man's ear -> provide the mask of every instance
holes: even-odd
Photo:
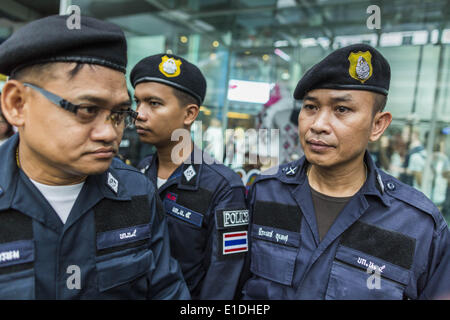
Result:
[[[1,104],[2,112],[7,121],[12,125],[18,127],[22,127],[24,124],[25,115],[24,117],[24,106],[27,98],[26,89],[24,85],[16,80],[8,80],[3,87],[1,97]]]
[[[373,142],[378,140],[380,137],[388,127],[390,124],[392,120],[392,114],[389,112],[378,112],[374,117],[372,125],[372,130],[369,139],[369,141]]]
[[[190,104],[185,107],[185,114],[184,125],[189,126],[191,126],[197,117],[199,113],[199,106],[195,104]]]

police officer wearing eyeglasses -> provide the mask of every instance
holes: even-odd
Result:
[[[66,26],[67,16],[50,16],[30,23],[17,31],[0,46],[0,72],[10,76],[2,91],[2,111],[6,119],[18,128],[19,134],[9,140],[0,147],[0,299],[184,299],[190,297],[178,264],[170,255],[167,226],[155,188],[150,181],[137,171],[115,159],[124,129],[136,119],[126,87],[126,42],[123,32],[116,25],[81,16],[81,29],[69,30]]]
[[[299,160],[281,166],[276,174],[259,176],[249,193],[249,209],[251,213],[250,266],[251,276],[244,286],[243,295],[247,299],[450,299],[450,267],[449,263],[450,235],[447,224],[434,204],[419,191],[399,181],[376,167],[367,150],[368,141],[377,141],[392,121],[391,113],[384,111],[390,80],[390,65],[380,52],[368,45],[358,44],[336,50],[306,72],[295,89],[294,98],[304,100],[299,116],[299,136],[305,155]]]

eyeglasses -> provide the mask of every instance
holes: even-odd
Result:
[[[37,91],[47,98],[48,100],[57,105],[70,112],[74,113],[79,120],[83,123],[91,122],[96,119],[102,109],[110,110],[108,109],[103,107],[95,106],[86,106],[73,104],[66,100],[48,91],[33,84],[27,83],[23,83],[23,85],[31,88]],[[134,124],[139,114],[130,108],[123,110],[111,110],[109,115],[106,118],[107,121],[111,120],[115,127],[121,127],[123,124],[125,128],[130,127]]]

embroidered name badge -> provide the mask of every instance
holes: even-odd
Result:
[[[254,224],[252,230],[252,236],[255,238],[264,240],[272,242],[283,245],[295,247],[299,247],[300,239],[300,235],[299,233],[281,229],[269,226],[263,226]]]
[[[247,231],[236,231],[238,232],[233,232],[223,233],[223,255],[233,254],[248,251],[248,235]]]
[[[100,250],[116,246],[122,245],[127,243],[145,239],[150,237],[150,227],[150,224],[140,225],[99,233],[97,236],[97,249]]]
[[[26,263],[34,261],[34,245],[32,240],[20,240],[18,241],[0,244],[0,267],[4,267],[13,265]]]
[[[175,217],[199,227],[202,227],[203,215],[190,209],[178,204],[173,200],[169,200],[168,196],[166,194],[166,198],[163,201],[164,210],[169,214]],[[170,196],[171,193],[167,193]]]

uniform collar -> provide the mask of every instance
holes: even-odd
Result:
[[[129,192],[125,186],[125,182],[121,178],[122,175],[119,174],[119,170],[116,168],[116,164],[120,164],[118,159],[113,159],[112,163],[106,172],[98,175],[89,176],[88,179],[95,181],[102,193],[104,197],[109,199],[116,200],[131,200],[131,196]]]
[[[178,186],[178,189],[187,190],[198,190],[200,181],[201,172],[203,168],[203,164],[206,159],[207,162],[206,156],[201,149],[194,144],[193,150],[191,153],[190,157],[186,159],[184,163],[180,165],[178,174],[180,174]]]
[[[17,133],[10,138],[2,145],[0,147],[0,210],[6,209],[10,207],[13,200],[14,192],[16,188],[18,177],[19,169],[17,166],[15,154],[17,146],[19,141],[19,137]]]
[[[367,177],[366,181],[359,192],[364,195],[375,196],[379,198],[385,206],[390,206],[390,200],[385,191],[385,187],[380,173],[380,169],[376,167],[367,149],[364,156],[364,160],[366,164],[368,172],[367,173]]]
[[[366,181],[358,193],[369,196],[377,196],[386,206],[390,206],[390,199],[386,194],[384,184],[379,170],[375,165],[367,149],[364,156],[364,161],[366,164],[368,172]],[[309,164],[304,155],[301,159],[281,166],[277,174],[278,179],[285,183],[292,184],[304,184],[307,180],[307,169]]]
[[[306,179],[306,171],[309,164],[304,155],[303,157],[295,161],[281,166],[276,174],[278,179],[285,183],[292,184],[303,184]]]
[[[27,182],[25,174],[20,179],[20,170],[17,166],[15,154],[19,141],[19,136],[17,133],[0,147],[0,184],[0,210],[4,210],[19,205],[21,210],[38,220],[45,222],[47,218],[43,216],[31,206],[24,205],[29,197],[25,198],[20,193],[26,191],[22,190],[25,186],[35,191],[33,184]],[[109,169],[103,174],[90,176],[88,177],[80,195],[85,198],[81,206],[88,209],[94,205],[104,197],[117,200],[129,200],[131,198],[123,183],[122,185],[117,171],[112,164]],[[24,181],[20,185],[21,190],[17,191],[19,181]]]
[[[177,183],[178,185],[178,189],[195,191],[194,190],[199,190],[200,178],[203,167],[204,161],[211,163],[215,160],[211,158],[195,145],[190,155],[171,175],[167,180],[167,182],[160,188],[160,192],[172,184]],[[157,153],[155,153],[150,159],[147,171],[147,175],[156,185],[158,167],[159,163]]]

